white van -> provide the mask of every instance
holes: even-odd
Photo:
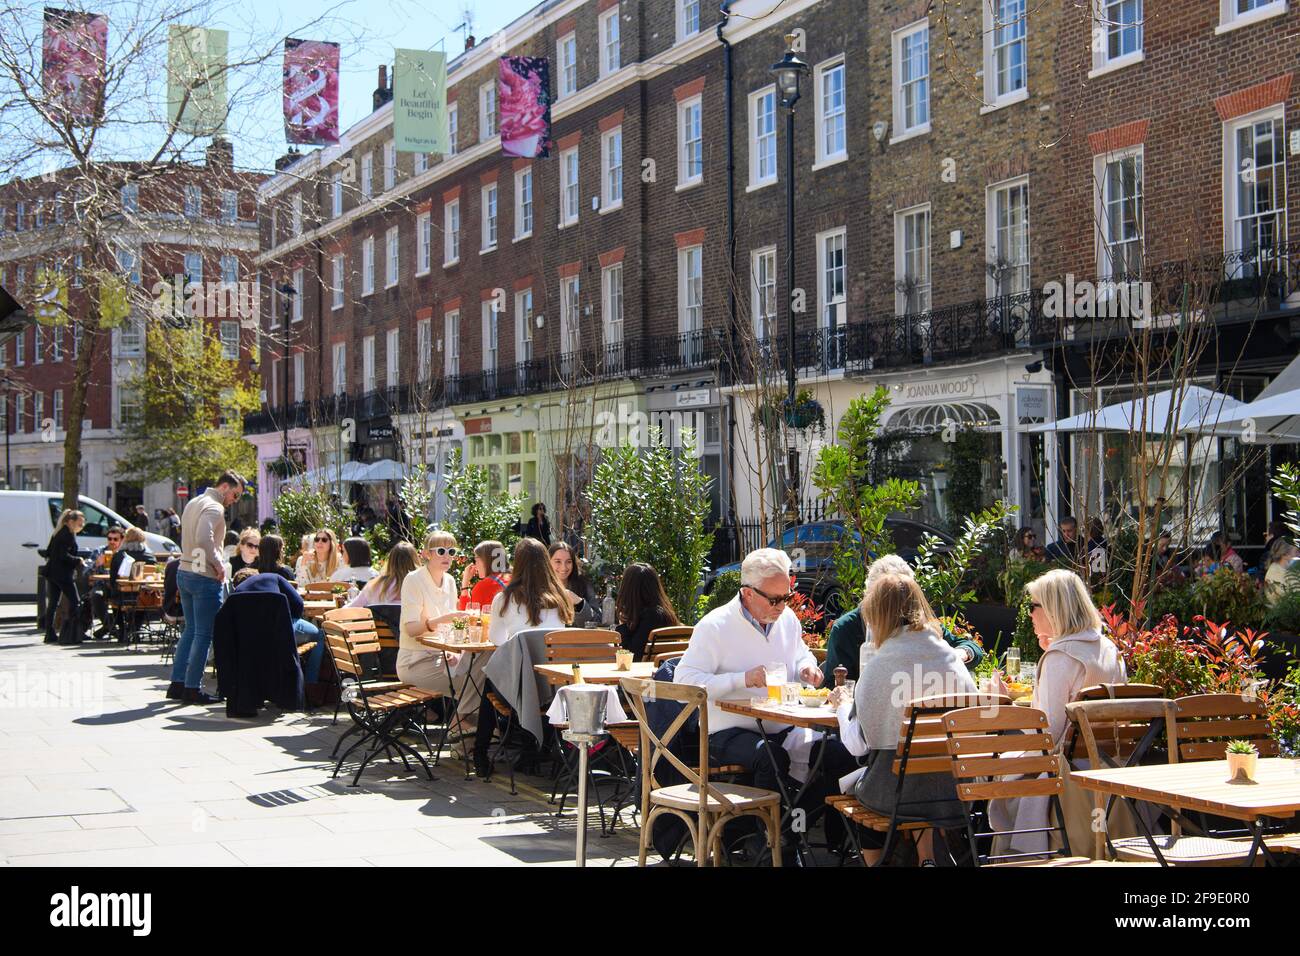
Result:
[[[47,547],[63,505],[63,495],[57,492],[0,490],[0,600],[34,600],[38,590],[38,570],[45,562],[36,551]],[[94,550],[105,547],[107,529],[114,524],[127,528],[132,524],[104,504],[82,495],[78,507],[86,516],[85,528],[76,538],[82,550]],[[147,548],[155,555],[179,553],[179,547],[166,537],[146,532]]]

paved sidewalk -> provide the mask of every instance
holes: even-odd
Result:
[[[355,789],[347,773],[332,781],[328,754],[343,726],[331,727],[330,716],[265,713],[258,721],[227,720],[223,705],[199,707],[164,700],[167,674],[155,650],[130,650],[96,641],[74,649],[44,645],[29,624],[0,623],[0,865],[142,866],[341,865],[507,866],[523,864],[573,866],[576,818],[571,810],[558,820],[552,808],[524,790],[512,797],[505,781],[464,780],[463,764],[453,759],[434,769],[436,782],[402,772],[401,764],[372,763]],[[636,832],[624,824],[613,838],[602,838],[594,809],[588,831],[589,866],[635,865]]]

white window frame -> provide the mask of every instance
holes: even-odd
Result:
[[[420,384],[429,381],[431,376],[432,332],[432,319],[419,319],[416,324],[417,336],[417,377]]]
[[[571,30],[556,40],[557,86],[557,99],[573,95],[578,89],[576,32]]]
[[[45,352],[45,343],[44,328],[41,324],[37,323],[33,327],[34,336],[33,343],[33,354],[32,365],[38,365],[44,364]]]
[[[389,140],[384,144],[382,157],[383,167],[383,188],[385,192],[392,190],[396,186],[397,168],[397,154],[394,140]]]
[[[1005,294],[1018,295],[1032,291],[1032,217],[1028,176],[1021,176],[989,185],[986,190],[986,261],[990,269],[986,274],[986,297],[991,299],[1004,294],[998,287],[997,277],[990,273],[998,260],[1000,240],[1003,229],[1000,219],[1000,208],[1003,196],[1009,197],[1013,191],[1024,190],[1023,246],[1024,261],[1009,263],[1023,275],[1020,281],[1013,279]]]
[[[444,373],[447,378],[457,377],[460,373],[459,363],[460,353],[460,310],[453,310],[446,313],[444,317]]]
[[[416,256],[416,276],[428,275],[431,270],[431,253],[432,235],[431,212],[424,212],[417,215],[416,230],[417,251]]]
[[[622,262],[616,262],[602,269],[601,283],[602,287],[602,341],[606,348],[621,346],[624,340],[626,310],[625,293],[625,274]]]
[[[294,270],[292,279],[293,285],[297,292],[292,298],[291,322],[297,323],[303,321],[303,301],[305,294],[305,278],[304,269],[300,267]]]
[[[894,273],[895,283],[901,283],[907,276],[906,224],[908,220],[923,214],[926,218],[924,283],[920,286],[921,292],[918,313],[927,313],[932,309],[933,215],[931,204],[925,203],[897,211],[894,216]],[[895,315],[911,314],[905,292],[895,287]]]
[[[498,131],[497,126],[498,115],[497,110],[497,82],[493,80],[483,84],[479,88],[479,142],[486,142],[495,137]]]
[[[413,158],[413,173],[418,176],[428,171],[429,165],[429,154],[425,152],[416,152]]]
[[[579,147],[575,146],[560,152],[560,228],[571,227],[579,221],[581,208],[580,170]],[[569,178],[571,170],[575,177],[572,182]]]
[[[183,264],[187,285],[192,284],[202,285],[203,281],[203,258],[201,253],[195,252],[188,252],[183,255]]]
[[[1282,199],[1282,205],[1274,207],[1273,214],[1280,213],[1282,221],[1278,240],[1285,244],[1288,239],[1291,219],[1288,198],[1287,164],[1289,157],[1288,132],[1285,120],[1285,104],[1278,103],[1260,111],[1235,118],[1223,124],[1223,228],[1225,253],[1245,253],[1251,250],[1242,244],[1238,234],[1238,227],[1242,221],[1239,206],[1239,186],[1247,182],[1246,176],[1254,177],[1249,182],[1258,183],[1258,173],[1254,166],[1247,168],[1241,166],[1237,154],[1236,141],[1239,130],[1265,122],[1280,124],[1280,133],[1275,133],[1274,168],[1282,181],[1274,190],[1274,196]]]
[[[291,203],[291,225],[293,237],[298,237],[302,235],[303,231],[303,198],[301,193],[296,193],[292,196]]]
[[[52,416],[54,423],[56,429],[62,430],[64,427],[64,394],[63,389],[55,389],[53,392],[53,403]]]
[[[619,6],[617,4],[598,16],[598,40],[600,52],[600,77],[605,77],[621,69],[621,26]]]
[[[453,266],[460,261],[460,228],[461,224],[460,209],[460,200],[457,198],[444,203],[444,268]]]
[[[221,217],[223,222],[230,223],[237,222],[239,217],[238,212],[238,191],[231,189],[223,189],[221,192]]]
[[[677,42],[681,43],[690,38],[699,34],[703,28],[703,0],[675,0],[676,12],[676,30]]]
[[[895,31],[891,36],[892,49],[893,133],[890,144],[931,132],[932,87],[930,55],[929,50],[930,26],[928,17]],[[926,35],[925,74],[909,80],[909,85],[924,91],[925,120],[908,125],[906,94],[904,87],[904,43],[921,34]]]
[[[581,285],[579,276],[571,276],[560,279],[560,328],[561,336],[560,349],[561,355],[567,355],[578,351],[581,327]]]
[[[622,208],[624,200],[623,163],[623,143],[622,126],[619,125],[603,133],[601,137],[601,214],[612,212]]]
[[[534,309],[533,289],[529,288],[515,291],[516,347],[516,362],[521,365],[532,360]]]
[[[1288,0],[1263,0],[1255,9],[1240,13],[1237,12],[1237,0],[1220,0],[1220,14],[1219,23],[1214,30],[1217,35],[1233,30],[1252,25],[1261,21],[1286,14],[1289,8]]]
[[[220,258],[221,282],[228,284],[233,284],[239,282],[240,271],[239,266],[240,265],[238,257],[233,255],[222,255]]]
[[[448,120],[448,156],[455,156],[458,152],[459,114],[458,102],[453,101],[449,103],[447,108]]]
[[[139,213],[139,187],[138,183],[123,184],[119,191],[122,214]],[[23,203],[19,203],[20,214],[19,219],[19,230],[23,229],[22,216]]]
[[[983,39],[984,104],[980,113],[987,113],[1026,100],[1028,96],[1028,73],[1029,69],[1027,20],[1028,16],[1029,0],[988,0],[982,3],[984,26]],[[1022,55],[1021,68],[1024,74],[1024,82],[1022,86],[999,93],[996,63],[999,37],[997,33],[998,22],[997,17],[1002,3],[1019,4],[1019,15],[1010,17],[1002,26],[1008,30],[1018,26],[1021,34],[1001,46],[1008,48],[1017,43],[1022,44]]]
[[[386,388],[391,389],[396,388],[400,383],[400,329],[392,328],[386,331],[386,350],[385,354],[386,370]]]
[[[342,216],[343,212],[343,194],[344,190],[343,173],[340,171],[333,173],[331,183],[331,212],[332,218],[338,218]]]
[[[340,310],[344,307],[345,291],[345,255],[340,252],[332,255],[332,262],[331,307],[332,311]]]
[[[1114,277],[1108,236],[1110,231],[1108,184],[1108,169],[1112,165],[1135,157],[1141,161],[1142,173],[1139,182],[1141,201],[1140,219],[1138,229],[1139,263],[1144,259],[1145,241],[1145,174],[1146,168],[1143,144],[1097,155],[1094,159],[1094,221],[1096,225],[1096,252],[1097,274],[1099,280],[1108,280]]]
[[[533,169],[531,165],[515,171],[514,177],[515,187],[515,215],[514,224],[516,241],[530,237],[533,232],[534,208],[534,184]]]
[[[776,332],[775,326],[778,319],[778,279],[777,246],[769,245],[752,251],[750,256],[751,274],[751,312],[754,334],[757,340],[764,341]]]
[[[373,176],[374,156],[373,151],[367,151],[362,155],[360,167],[361,189],[362,200],[371,200],[374,194],[373,185]]]
[[[703,259],[703,245],[693,245],[682,247],[678,251],[678,333],[683,336],[704,330]]]
[[[485,373],[493,373],[498,369],[499,351],[499,314],[495,309],[495,298],[481,300],[481,333],[482,337],[481,360],[481,371]]]
[[[1091,78],[1144,61],[1144,17],[1146,0],[1092,0],[1093,28],[1091,45],[1092,68],[1087,76]],[[1137,3],[1137,15],[1134,26],[1113,31],[1119,22],[1111,19],[1112,8],[1128,3]],[[1110,53],[1110,39],[1113,33],[1122,36],[1131,29],[1136,33],[1136,49],[1113,56]]]
[[[386,232],[386,279],[385,288],[391,288],[398,284],[400,276],[400,243],[399,226],[393,225]]]
[[[499,191],[496,181],[481,185],[480,196],[481,245],[480,254],[491,252],[497,248],[498,240]]]
[[[229,361],[238,361],[240,348],[239,337],[240,326],[238,320],[222,320],[219,324],[219,337],[223,359]]]
[[[375,363],[375,337],[373,334],[362,337],[363,369],[362,394],[369,394],[377,391],[377,385]]]
[[[202,190],[200,184],[185,184],[183,198],[183,212],[186,219],[199,219],[202,215]]]
[[[847,227],[840,227],[818,233],[816,237],[818,328],[823,330],[840,327],[847,322],[847,298],[848,278],[847,247]],[[837,239],[840,243],[842,264],[840,268],[840,291],[833,296],[827,293],[827,278],[830,265],[827,245]]]
[[[813,93],[815,101],[816,121],[815,170],[848,160],[847,72],[846,59],[842,54],[817,64],[814,73]],[[838,70],[840,74],[840,102],[838,110],[828,105],[824,84],[828,76]],[[834,127],[838,129],[842,143],[837,150],[828,149],[828,135]]]
[[[300,350],[292,353],[292,365],[293,379],[291,395],[293,403],[302,403],[305,398],[305,375],[304,370],[305,364],[304,353]]]
[[[347,342],[335,342],[332,347],[333,359],[333,373],[334,395],[340,395],[345,394],[347,389]]]
[[[374,235],[369,235],[362,242],[362,283],[361,296],[365,297],[373,294],[375,279],[375,244]]]
[[[777,117],[779,106],[774,83],[750,93],[748,100],[749,177],[746,191],[751,192],[776,183],[779,176]],[[762,103],[770,97],[771,105],[771,133],[762,133],[759,128],[760,119],[759,112]],[[765,174],[759,170],[765,164],[764,150],[768,151],[771,167]]]
[[[682,99],[677,105],[677,189],[682,190],[702,183],[704,162],[703,145],[702,95],[696,95]],[[689,169],[689,163],[696,157],[691,154],[698,154],[698,170],[692,174]],[[695,138],[687,138],[691,134],[695,134]],[[692,124],[688,131],[688,120]]]

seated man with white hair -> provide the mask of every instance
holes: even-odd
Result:
[[[741,765],[753,775],[754,786],[777,790],[777,767],[782,777],[787,775],[791,758],[781,745],[791,726],[766,720],[763,724],[774,744],[770,756],[756,720],[720,711],[716,701],[756,696],[766,688],[765,664],[780,662],[785,666],[788,681],[800,680],[817,687],[823,680],[815,658],[803,640],[800,622],[787,603],[791,596],[789,556],[777,549],[763,548],[750,553],[741,564],[741,589],[730,602],[708,613],[696,624],[689,645],[676,668],[674,682],[704,687],[708,694],[709,750],[714,765]]]
[[[855,606],[835,621],[828,633],[826,641],[826,657],[822,667],[824,677],[829,681],[836,666],[844,666],[847,672],[846,679],[857,681],[859,674],[861,649],[867,637],[860,606]],[[863,594],[869,591],[872,584],[883,574],[894,573],[914,577],[913,569],[900,556],[889,554],[877,558],[869,567]],[[975,640],[959,637],[944,627],[942,638],[957,651],[969,668],[973,670],[983,660],[984,650]]]

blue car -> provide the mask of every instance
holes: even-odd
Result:
[[[778,544],[774,537],[766,546],[786,551],[792,557],[798,590],[807,595],[827,612],[826,626],[848,609],[835,575],[834,554],[838,540],[848,533],[857,538],[857,532],[849,530],[843,521],[813,522],[787,529]],[[886,518],[885,525],[894,542],[896,553],[910,564],[915,563],[920,545],[928,533],[941,540],[937,550],[942,553],[956,543],[951,535],[921,522],[899,518]],[[715,569],[705,582],[704,593],[709,594],[718,575],[729,572],[740,572],[741,564],[737,562]]]

